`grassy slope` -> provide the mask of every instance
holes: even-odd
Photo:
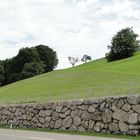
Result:
[[[14,102],[27,102],[38,101],[59,100],[63,99],[84,98],[112,95],[137,94],[140,94],[140,51],[134,57],[128,58],[123,60],[107,63],[105,59],[101,59],[84,64],[77,67],[67,69],[63,70],[58,70],[45,74],[21,81],[0,88],[0,103],[2,104]]]

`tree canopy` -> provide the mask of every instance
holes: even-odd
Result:
[[[5,85],[19,80],[27,78],[44,73],[45,72],[51,71],[57,66],[58,62],[57,55],[55,51],[47,46],[43,45],[37,45],[39,46],[32,47],[28,47],[20,49],[17,55],[18,56],[12,57],[14,58],[3,60],[5,61],[0,61],[1,62],[0,65],[0,85]]]
[[[137,39],[138,35],[134,33],[134,31],[130,28],[127,27],[127,28],[120,30],[122,31],[117,32],[117,34],[112,38],[111,45],[110,45],[107,47],[111,50],[110,51],[106,56],[106,57],[108,61],[112,61],[121,59],[129,57],[133,55],[136,50],[138,50],[139,46],[139,41]]]
[[[24,79],[32,77],[43,73],[44,71],[44,64],[42,63],[35,62],[31,62],[29,63],[25,63],[25,64],[22,71],[20,75],[20,79]]]
[[[4,66],[0,61],[0,87],[4,81]]]
[[[83,55],[82,59],[81,60],[81,61],[86,63],[88,60],[92,60],[91,56],[87,55]]]
[[[47,72],[51,71],[57,66],[58,62],[57,56],[55,51],[52,51],[54,50],[50,48],[47,46],[43,45],[39,45],[35,47],[38,53],[41,60],[41,62],[42,60],[45,66],[45,68],[44,66],[45,72]]]

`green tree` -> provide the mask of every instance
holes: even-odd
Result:
[[[5,73],[4,76],[5,80],[4,81],[4,85],[14,82],[19,80],[19,73],[20,73],[17,66],[16,58],[14,57],[10,59],[6,59],[4,62],[4,69]]]
[[[4,79],[4,67],[1,61],[0,64],[0,86],[3,85]]]
[[[16,66],[14,67],[18,68],[18,71],[21,72],[24,66],[24,64],[32,62],[39,62],[40,64],[41,60],[40,57],[36,49],[36,48],[33,47],[29,48],[28,47],[20,49],[18,54],[15,59],[16,59]]]
[[[44,64],[43,63],[33,62],[29,62],[31,63],[27,63],[25,64],[23,69],[20,75],[20,79],[24,79],[32,77],[43,73],[44,71]]]
[[[44,73],[45,72],[52,71],[56,66],[58,62],[57,56],[55,51],[48,47],[43,45],[39,45],[39,46],[28,48],[28,47],[20,49],[17,55],[18,56],[12,57],[14,58],[4,60],[3,62],[4,76],[4,80],[3,85],[5,85],[19,80],[27,78]],[[2,67],[0,67],[0,68],[2,72]],[[3,78],[3,76],[1,79],[2,82]]]
[[[110,49],[110,51],[106,56],[106,57],[108,61],[112,61],[121,59],[129,57],[131,57],[134,53],[135,52],[139,49],[139,41],[137,39],[138,35],[134,33],[135,32],[131,29],[133,28],[125,28],[118,32],[117,33],[112,39],[111,44],[109,47],[108,45],[108,49]]]
[[[41,61],[43,61],[43,62],[45,65],[45,72],[47,72],[51,71],[57,66],[58,62],[58,60],[57,55],[55,51],[52,51],[54,50],[50,48],[47,46],[43,45],[39,45],[35,47],[38,52],[38,53],[40,57]]]
[[[81,60],[81,61],[86,63],[88,60],[92,60],[91,56],[87,55],[83,55],[82,59]]]

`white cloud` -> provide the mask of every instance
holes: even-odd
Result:
[[[101,10],[97,11],[98,14],[106,14],[113,13],[117,14],[123,12],[129,8],[130,8],[130,7],[132,3],[132,1],[124,0],[115,0],[114,3],[111,4],[106,6],[101,7]]]
[[[140,18],[140,8],[138,0],[99,0],[21,0],[1,0],[0,9],[0,30],[1,34],[0,39],[0,59],[3,59],[11,57],[17,54],[18,50],[23,47],[29,46],[33,46],[39,44],[44,44],[48,45],[54,49],[58,52],[59,62],[60,62],[58,68],[62,68],[70,66],[67,60],[67,56],[76,56],[80,57],[84,54],[88,54],[95,58],[103,57],[107,51],[107,46],[110,42],[111,38],[116,32],[122,28],[129,26],[133,26],[135,31],[140,34],[139,26]]]

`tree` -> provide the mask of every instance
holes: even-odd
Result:
[[[139,41],[137,39],[138,35],[134,33],[135,32],[131,29],[133,28],[125,28],[118,32],[117,33],[112,39],[111,44],[112,45],[108,46],[108,49],[110,49],[110,51],[106,56],[107,60],[110,61],[117,60],[125,58],[130,57],[138,50],[139,46]]]
[[[19,77],[20,73],[18,69],[19,69],[17,65],[17,62],[15,57],[14,57],[10,59],[6,59],[4,62],[4,72],[5,70],[4,79],[4,85],[14,82],[19,80]]]
[[[79,60],[80,59],[69,56],[68,59],[70,63],[72,66],[73,68],[75,65]]]
[[[81,61],[86,63],[88,60],[92,60],[91,56],[87,55],[83,55],[82,59],[81,60]]]
[[[32,48],[25,47],[27,48],[23,48],[19,50],[18,55],[15,57],[16,61],[16,66],[14,67],[17,67],[19,72],[21,72],[23,68],[26,63],[35,62],[39,62],[40,63],[41,62],[40,55],[39,56],[38,52],[35,47],[30,47]]]
[[[55,51],[52,51],[54,50],[50,48],[47,46],[43,45],[39,45],[35,47],[38,53],[41,60],[45,65],[45,72],[47,72],[51,71],[57,66],[58,62],[58,60],[57,55]]]
[[[4,67],[2,63],[0,61],[0,86],[3,85],[4,79]]]
[[[44,64],[43,63],[33,62],[29,62],[31,63],[27,63],[25,64],[23,69],[20,75],[20,79],[24,79],[32,77],[43,73],[44,71]]]
[[[17,55],[18,56],[12,57],[14,58],[3,60],[5,61],[0,61],[0,85],[5,85],[10,83],[15,82],[19,80],[27,78],[44,73],[45,72],[51,71],[57,66],[58,62],[57,55],[55,51],[47,46],[43,45],[37,45],[39,46],[28,48],[28,47],[20,49]]]
[[[27,47],[25,48],[20,49],[17,55],[17,56],[14,57],[10,59],[5,60],[4,65],[5,72],[5,76],[4,85],[21,80],[21,79],[20,75],[23,69],[25,64],[27,63],[34,62],[42,63],[40,59],[39,55],[36,49],[32,47],[30,48]]]

